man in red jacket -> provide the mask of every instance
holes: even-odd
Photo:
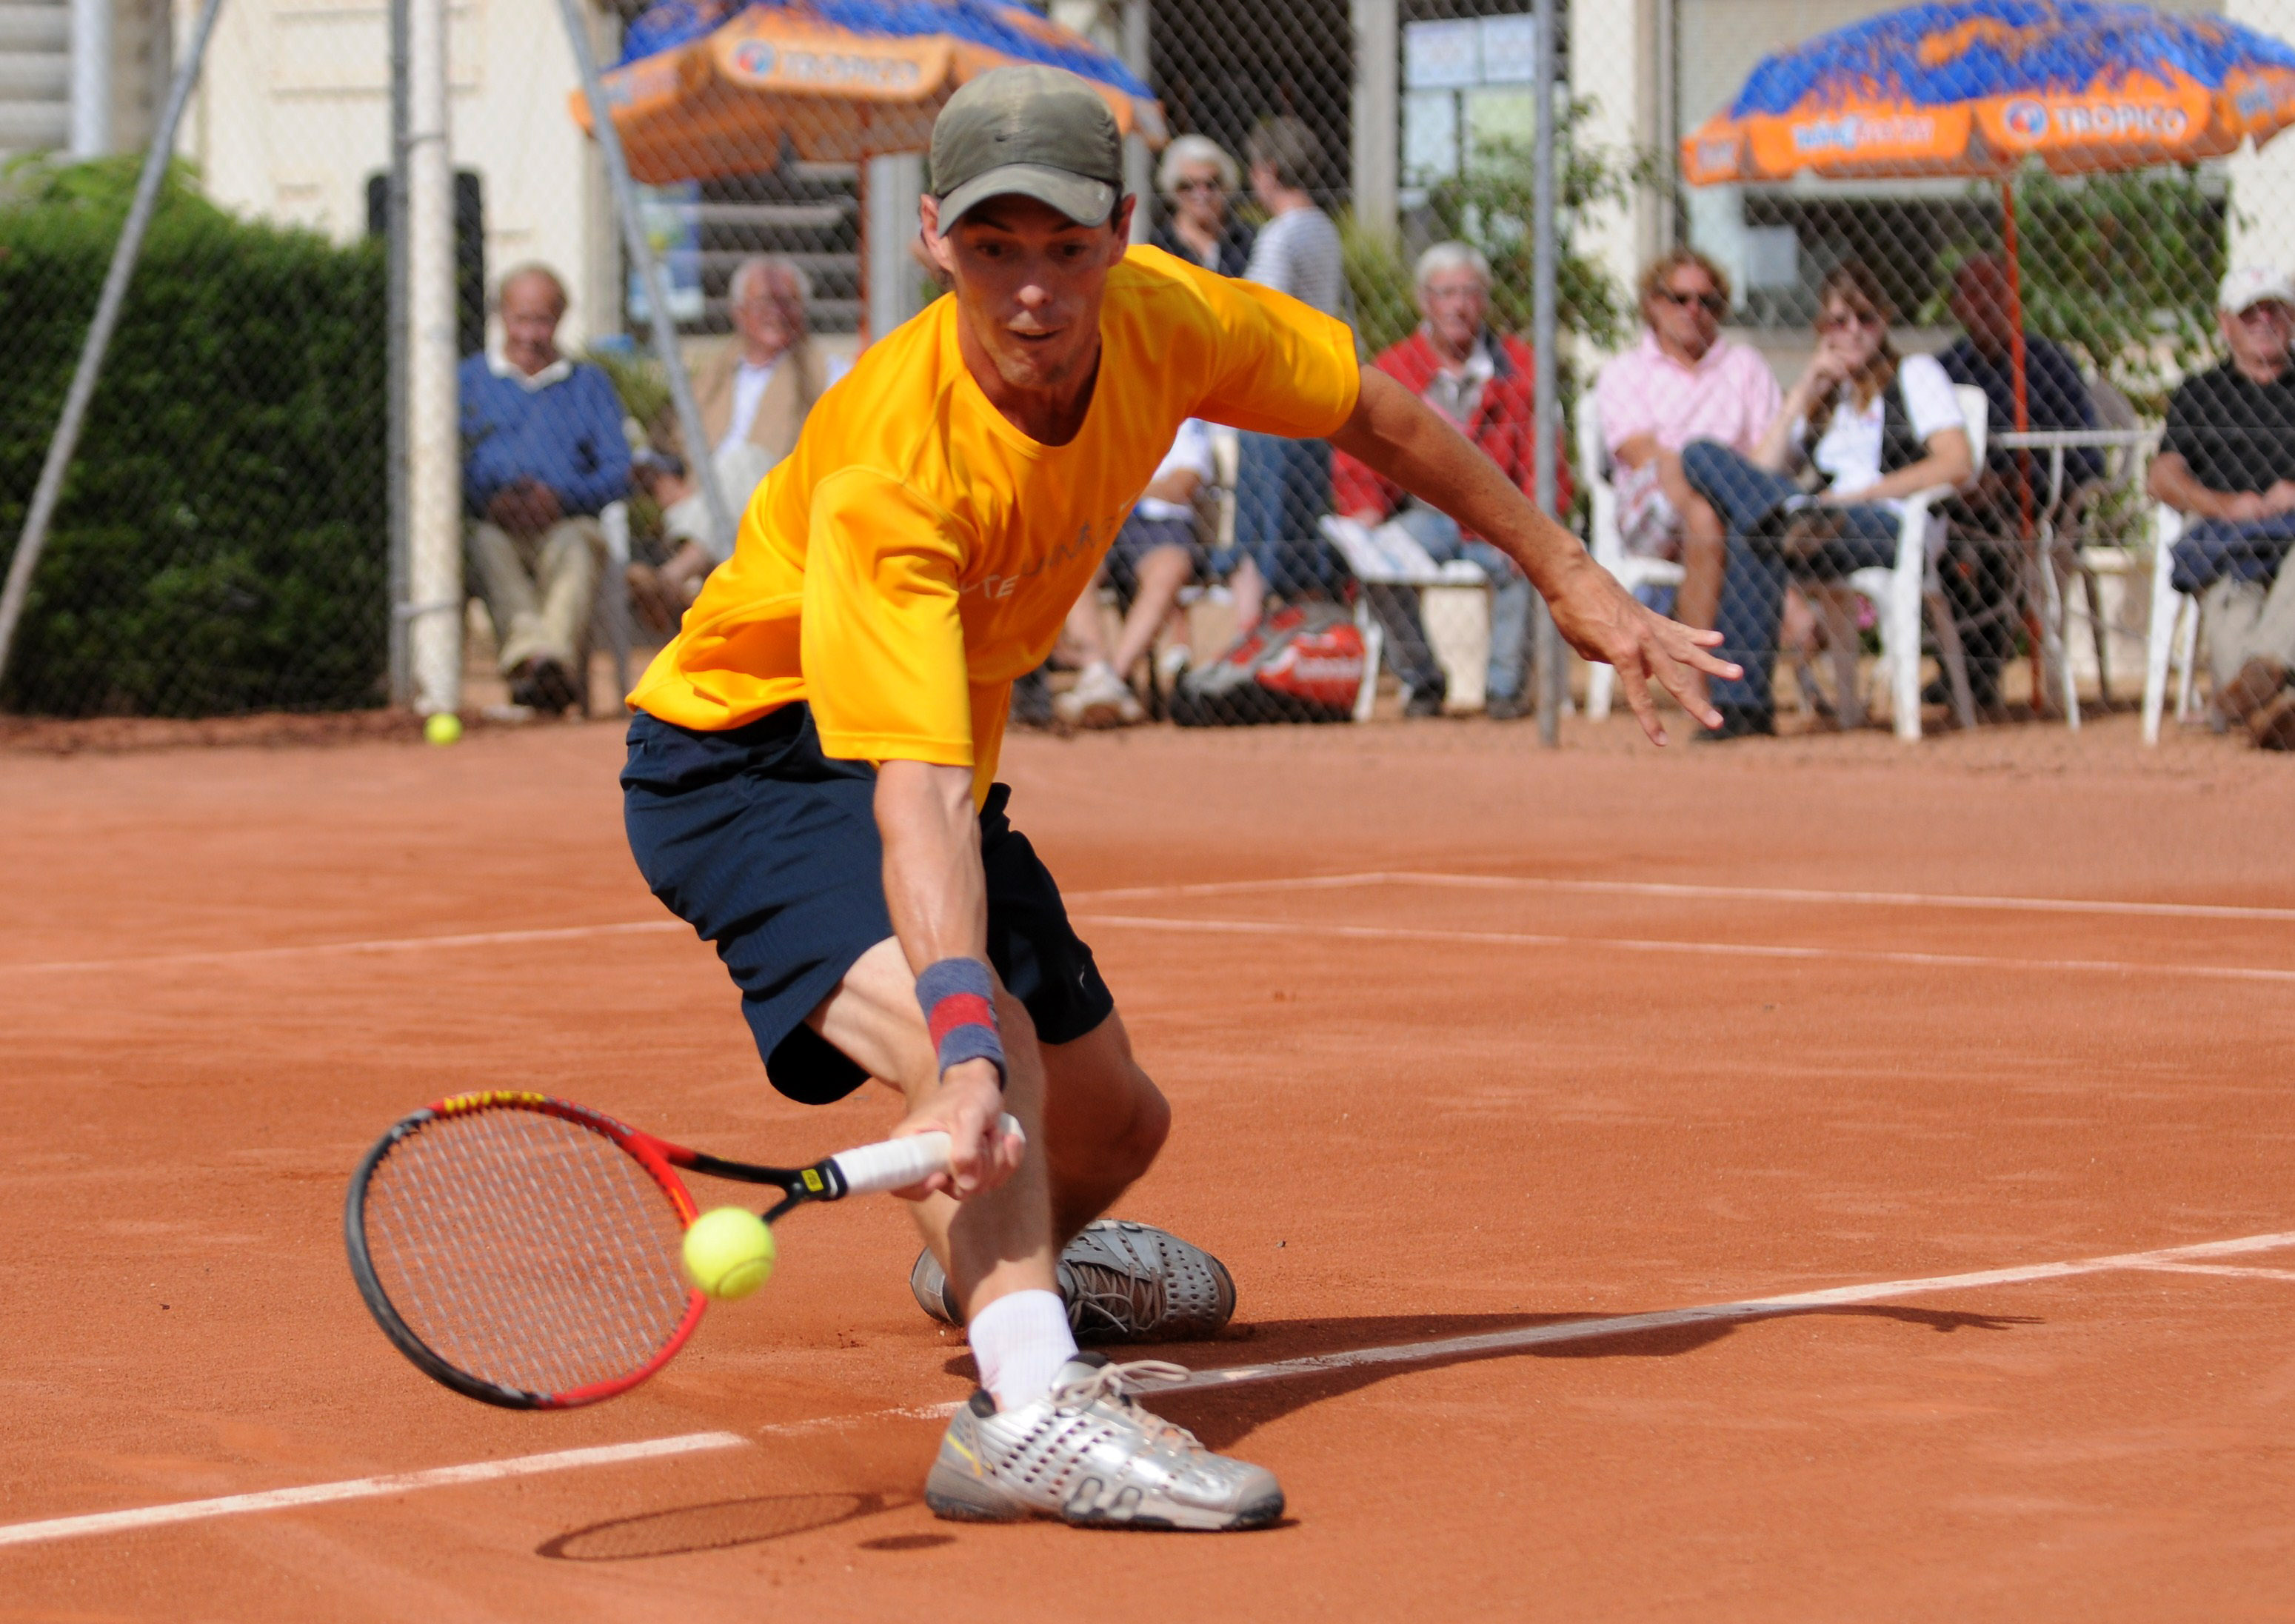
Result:
[[[1487,323],[1491,272],[1484,257],[1464,242],[1448,241],[1426,249],[1415,268],[1416,298],[1425,320],[1415,332],[1378,356],[1375,363],[1458,428],[1526,494],[1534,494],[1534,379],[1532,350],[1518,339],[1493,334]],[[1493,586],[1486,714],[1501,720],[1524,716],[1526,630],[1531,595],[1530,583],[1511,559],[1432,506],[1416,502],[1360,461],[1342,453],[1334,460],[1335,507],[1368,526],[1397,518],[1437,563],[1463,558],[1482,567]],[[1391,662],[1408,693],[1406,714],[1439,714],[1446,682],[1425,641],[1415,590],[1372,586],[1366,590],[1387,632]],[[1567,461],[1556,447],[1557,506],[1567,509],[1571,494]]]

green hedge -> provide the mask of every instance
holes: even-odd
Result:
[[[0,709],[45,714],[209,715],[265,709],[346,709],[384,703],[388,658],[386,275],[380,249],[237,220],[204,201],[179,171],[145,241],[0,691]],[[133,166],[110,163],[12,171],[0,209],[0,559],[12,551],[123,216]]]

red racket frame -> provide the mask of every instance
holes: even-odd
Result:
[[[371,1175],[396,1146],[434,1122],[494,1110],[520,1110],[551,1116],[599,1134],[632,1156],[666,1196],[682,1227],[691,1226],[698,1208],[676,1171],[682,1168],[737,1181],[779,1186],[786,1197],[764,1215],[768,1223],[803,1200],[841,1196],[840,1181],[821,1168],[780,1169],[724,1161],[659,1138],[591,1108],[535,1092],[495,1090],[446,1098],[411,1114],[392,1127],[363,1157],[354,1175],[345,1206],[345,1236],[352,1269],[363,1298],[386,1335],[422,1372],[455,1391],[500,1408],[553,1411],[584,1407],[627,1391],[654,1375],[679,1352],[699,1323],[709,1299],[698,1289],[691,1290],[686,1312],[664,1345],[641,1366],[620,1375],[560,1392],[535,1393],[474,1377],[437,1355],[404,1323],[380,1280],[368,1250],[364,1228],[364,1199]]]

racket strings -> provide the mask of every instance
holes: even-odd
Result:
[[[600,1134],[558,1118],[527,1110],[497,1109],[434,1120],[395,1146],[370,1179],[364,1210],[369,1248],[385,1292],[409,1330],[441,1359],[474,1377],[532,1393],[553,1395],[630,1374],[653,1359],[687,1315],[691,1294],[674,1268],[682,1228],[666,1194],[636,1159]]]

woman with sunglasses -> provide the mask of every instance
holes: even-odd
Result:
[[[1240,173],[1234,159],[1209,137],[1193,134],[1178,136],[1167,146],[1157,169],[1157,188],[1167,208],[1150,234],[1151,245],[1224,275],[1240,276],[1247,265],[1255,234],[1251,226],[1233,215],[1228,204],[1240,183]]]
[[[1724,720],[1708,739],[1775,731],[1768,665],[1776,650],[1787,586],[1795,573],[1825,581],[1894,560],[1904,500],[1926,488],[1963,484],[1972,471],[1970,445],[1954,387],[1934,356],[1899,355],[1888,333],[1893,310],[1871,270],[1852,260],[1830,272],[1820,286],[1817,351],[1750,458],[1711,440],[1695,441],[1682,452],[1682,476],[1722,520],[1723,542],[1702,546],[1694,526],[1685,549],[1686,578],[1678,600],[1684,621],[1695,626],[1704,611],[1724,633],[1721,654],[1745,667],[1743,678],[1711,683],[1708,696]]]

